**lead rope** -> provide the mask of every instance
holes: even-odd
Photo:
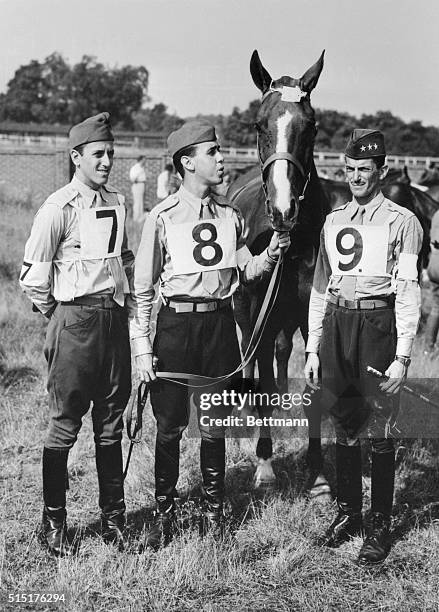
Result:
[[[180,372],[156,372],[156,377],[189,388],[204,388],[209,387],[214,383],[223,382],[242,371],[255,355],[269,316],[276,301],[280,283],[280,278],[283,265],[283,252],[281,251],[270,279],[248,346],[238,367],[227,375],[212,377]],[[142,439],[143,411],[148,397],[149,385],[142,380],[129,406],[127,414],[127,433],[130,440],[130,446],[122,479],[126,479],[134,445],[139,443]],[[133,427],[133,413],[136,404],[136,412],[135,423]],[[183,380],[193,381],[191,383],[183,382]]]

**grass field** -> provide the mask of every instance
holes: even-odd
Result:
[[[21,294],[16,281],[34,210],[31,199],[7,190],[0,191],[0,394],[0,609],[107,611],[181,611],[318,611],[341,610],[351,611],[439,610],[439,444],[436,439],[400,440],[397,457],[397,478],[393,521],[394,548],[383,566],[375,570],[359,569],[354,562],[362,541],[358,538],[337,550],[320,549],[312,541],[331,520],[334,508],[309,502],[304,493],[305,476],[302,440],[279,439],[275,445],[275,468],[280,480],[275,491],[264,497],[253,492],[254,440],[228,441],[227,507],[229,534],[223,542],[200,538],[191,518],[196,516],[196,501],[201,492],[198,464],[198,440],[183,438],[180,485],[182,525],[181,535],[159,553],[137,553],[153,506],[153,470],[154,422],[147,408],[143,441],[135,448],[126,486],[128,514],[128,550],[121,554],[101,542],[98,532],[97,484],[90,421],[87,417],[69,462],[68,522],[80,541],[79,555],[71,559],[53,560],[38,544],[38,530],[42,507],[40,458],[48,416],[45,387],[45,365],[42,352],[46,320],[32,313],[29,301]],[[412,376],[436,378],[439,365],[438,355],[423,356],[422,333],[417,340]],[[8,603],[8,596],[35,593],[65,593],[67,603]],[[334,454],[331,440],[325,444],[325,470],[332,483]],[[303,349],[298,345],[292,360],[291,376],[301,373]],[[364,487],[367,507],[370,471],[364,468]],[[139,238],[131,227],[133,243]]]

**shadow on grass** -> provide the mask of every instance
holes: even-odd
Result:
[[[33,368],[26,366],[7,368],[0,362],[0,385],[6,390],[11,387],[31,381],[35,381],[39,376],[38,371]]]
[[[406,440],[400,448],[405,453],[399,464],[399,477],[403,485],[396,490],[394,504],[394,524],[393,535],[395,539],[400,539],[414,528],[424,527],[439,519],[439,485],[438,472],[439,440]]]

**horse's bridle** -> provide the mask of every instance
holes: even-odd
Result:
[[[267,189],[265,181],[265,173],[268,167],[276,160],[284,160],[293,164],[299,171],[302,176],[305,180],[301,195],[299,197],[299,202],[304,200],[306,190],[310,181],[311,170],[306,174],[304,167],[298,159],[288,152],[278,152],[271,154],[264,162],[262,159],[259,146],[259,133],[257,133],[257,147],[258,155],[261,166],[262,184],[266,198],[266,205],[268,200]],[[266,98],[273,93],[280,93],[277,89],[273,89],[270,84],[270,88],[262,95],[261,104],[262,105]],[[298,212],[297,210],[296,217]]]

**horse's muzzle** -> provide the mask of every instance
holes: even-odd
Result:
[[[291,231],[295,224],[297,220],[297,215],[291,216],[291,211],[287,211],[284,213],[276,209],[269,213],[269,217],[271,225],[273,230],[281,232],[284,231]]]

